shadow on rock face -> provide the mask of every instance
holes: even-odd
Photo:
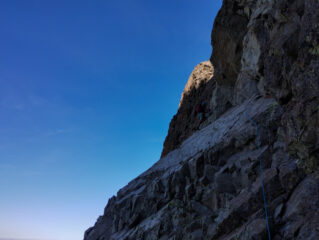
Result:
[[[173,118],[170,123],[168,134],[165,140],[163,149],[162,156],[164,156],[168,153],[176,148],[187,138],[195,131],[199,124],[200,120],[196,111],[196,105],[200,104],[204,101],[209,103],[212,95],[212,90],[216,84],[212,78],[214,70],[212,65],[208,60],[196,66],[191,75],[186,85],[182,95],[178,111]],[[208,104],[207,104],[205,108],[205,112],[209,112],[209,108]]]
[[[233,106],[232,102],[234,86],[239,72],[241,68],[241,60],[243,48],[243,39],[247,31],[248,19],[244,12],[245,5],[240,6],[236,2],[228,1],[220,10],[216,19],[212,33],[212,39],[211,43],[213,47],[213,51],[210,60],[202,63],[195,67],[184,89],[178,111],[171,121],[169,127],[168,134],[165,140],[161,157],[164,157],[166,154],[175,149],[199,127],[200,121],[195,109],[197,104],[206,101],[205,115],[207,117],[211,115],[216,119],[231,107]]]

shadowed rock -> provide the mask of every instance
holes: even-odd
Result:
[[[210,62],[204,62],[195,68],[184,90],[177,114],[173,117],[163,149],[162,158],[149,169],[118,191],[117,195],[110,199],[103,214],[85,234],[84,240],[150,239],[171,240],[211,239],[226,240],[268,239],[267,234],[259,161],[263,163],[263,176],[268,209],[270,228],[272,239],[297,239],[313,240],[319,238],[319,111],[319,0],[255,0],[224,0],[223,5],[216,18],[212,35],[213,52],[211,58],[214,70]],[[196,130],[196,116],[194,106],[204,100],[209,102],[208,117]],[[248,114],[258,125],[261,148],[257,148],[256,127],[247,119]]]

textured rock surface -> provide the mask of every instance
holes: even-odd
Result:
[[[203,101],[209,102],[212,94],[211,88],[212,90],[214,83],[213,79],[211,82],[214,70],[212,65],[210,61],[205,62],[201,63],[195,67],[189,78],[182,94],[180,102],[178,111],[171,121],[168,133],[163,145],[162,157],[171,151],[175,149],[188,137],[194,132],[198,124],[199,119],[196,117],[195,106]]]
[[[191,77],[183,95],[179,110],[172,120],[162,158],[149,169],[132,181],[109,200],[103,215],[99,217],[94,226],[86,231],[84,240],[133,239],[211,239],[226,240],[267,239],[266,222],[261,187],[256,134],[255,128],[247,118],[247,112],[259,126],[261,149],[260,157],[263,163],[263,176],[268,204],[272,239],[319,239],[319,78],[319,0],[224,0],[223,5],[215,21],[212,36],[213,51],[211,61],[214,66],[214,76],[209,80],[201,65],[194,71],[199,77]],[[210,116],[201,126],[200,130],[193,129],[195,118],[192,112],[195,104],[209,98],[210,104]]]

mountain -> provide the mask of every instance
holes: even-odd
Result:
[[[197,66],[192,73],[184,90],[177,114],[173,118],[165,141],[161,159],[150,168],[132,181],[109,200],[102,216],[98,218],[94,226],[88,229],[84,235],[84,240],[135,239],[155,240],[200,239],[232,240],[263,239],[289,239],[312,240],[319,239],[319,30],[319,0],[225,0],[215,20],[211,38],[213,50],[210,60]],[[199,112],[196,106],[207,103]]]

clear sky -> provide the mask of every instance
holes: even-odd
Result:
[[[98,216],[102,214],[108,199],[122,187],[158,160],[171,118],[176,113],[182,91],[193,68],[200,62],[209,59],[211,51],[210,36],[214,18],[221,5],[221,0],[164,0],[158,1],[142,0],[48,1],[2,0],[0,4],[0,221],[0,238],[46,239],[59,240],[82,240],[85,229],[93,225]]]

